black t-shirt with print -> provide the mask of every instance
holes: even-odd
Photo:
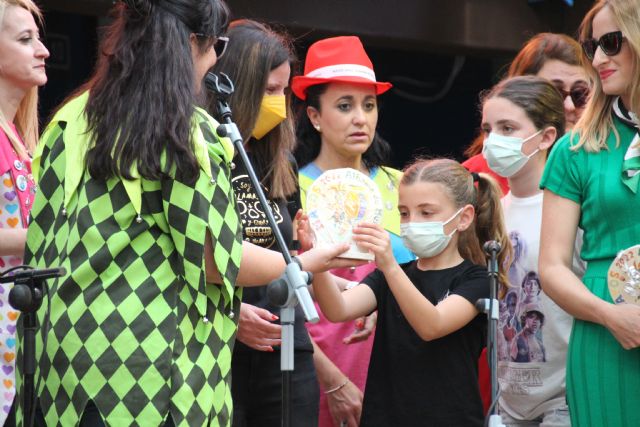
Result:
[[[265,213],[251,182],[245,166],[240,158],[234,159],[235,167],[232,171],[232,183],[242,224],[243,239],[256,245],[276,251],[280,250]],[[263,185],[263,190],[270,203],[273,214],[286,244],[291,248],[293,237],[293,230],[292,219],[301,205],[300,201],[299,190],[287,199],[271,200],[267,189]],[[281,310],[269,303],[266,285],[257,287],[246,287],[243,291],[243,302],[266,309],[279,316]],[[304,324],[305,320],[301,307],[297,305],[294,329],[294,350],[313,351],[309,337]],[[265,175],[260,163],[249,152],[248,154],[256,173],[259,178]],[[235,348],[239,351],[252,350],[237,340]],[[297,177],[297,166],[293,163],[295,172]],[[291,157],[292,162],[296,161]]]
[[[375,270],[362,281],[374,291],[379,315],[366,387],[361,425],[366,427],[377,426],[483,426],[483,409],[478,384],[477,360],[485,344],[486,315],[480,314],[462,328],[444,337],[428,342],[421,339],[407,321],[391,291],[382,272]],[[464,261],[456,267],[432,271],[420,271],[414,261],[401,266],[418,290],[432,303],[436,304],[452,294],[461,295],[473,305],[479,298],[489,298],[489,282],[486,268]]]

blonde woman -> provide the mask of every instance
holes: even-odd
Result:
[[[607,272],[616,253],[640,242],[640,226],[636,217],[640,206],[639,182],[640,156],[638,135],[640,104],[640,13],[637,0],[600,0],[589,11],[582,22],[580,38],[585,52],[597,74],[590,100],[573,133],[565,136],[552,151],[541,184],[545,191],[541,237],[540,274],[544,291],[564,309],[576,318],[570,339],[567,364],[567,393],[572,424],[576,426],[623,426],[640,425],[640,414],[636,407],[640,389],[640,307],[630,304],[615,304],[608,291]],[[587,263],[587,270],[581,282],[571,270],[572,251],[578,225],[585,231],[581,256]]]
[[[0,273],[21,264],[25,244],[27,223],[36,188],[32,179],[30,155],[35,147],[38,135],[38,119],[37,115],[38,87],[46,84],[45,60],[50,54],[40,40],[38,25],[41,21],[41,15],[37,6],[30,0],[0,0]],[[15,395],[15,369],[16,343],[15,335],[18,312],[12,310],[8,302],[9,285],[0,284],[0,386],[3,398],[0,410],[0,426],[5,422]]]

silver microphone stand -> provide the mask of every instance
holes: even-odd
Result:
[[[504,427],[501,416],[497,413],[496,408],[500,392],[497,374],[498,365],[497,354],[497,327],[499,316],[499,306],[497,298],[498,290],[498,271],[497,255],[501,249],[500,243],[494,240],[486,242],[483,246],[484,253],[489,258],[487,267],[490,285],[490,299],[481,299],[476,302],[476,308],[487,315],[488,326],[487,341],[487,348],[488,360],[491,373],[491,403],[485,421],[485,426],[492,427]]]
[[[291,389],[291,373],[294,369],[294,340],[295,306],[300,304],[307,320],[313,323],[318,322],[319,317],[307,287],[312,281],[312,275],[301,270],[300,265],[292,258],[269,205],[244,147],[243,140],[237,126],[232,120],[232,114],[228,101],[234,90],[234,85],[228,76],[223,73],[219,76],[209,72],[205,78],[205,87],[216,95],[216,101],[222,124],[217,127],[218,136],[230,138],[244,165],[264,211],[281,252],[287,264],[285,271],[281,277],[268,285],[268,295],[273,304],[280,307],[280,319],[282,327],[281,346],[281,367],[283,383],[282,396],[282,427],[290,427],[291,423],[290,413]]]

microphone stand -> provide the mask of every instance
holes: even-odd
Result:
[[[299,302],[307,320],[313,323],[317,322],[319,318],[307,287],[312,281],[312,274],[302,271],[298,262],[288,253],[288,248],[278,227],[259,180],[245,150],[242,137],[236,125],[232,120],[232,113],[228,102],[229,98],[234,91],[234,85],[230,78],[222,72],[219,76],[209,72],[205,78],[205,87],[216,95],[216,101],[222,124],[216,130],[219,136],[230,138],[244,165],[268,220],[270,226],[287,266],[282,276],[268,285],[267,293],[271,302],[275,305],[280,307],[280,319],[282,328],[281,345],[282,397],[282,427],[291,427],[290,409],[291,393],[291,373],[294,369],[294,339],[295,307]]]
[[[487,267],[490,287],[490,299],[479,299],[476,303],[476,308],[487,315],[488,328],[487,339],[487,347],[488,359],[491,375],[491,403],[485,421],[485,426],[492,427],[504,427],[501,416],[497,414],[496,407],[499,396],[499,385],[497,373],[498,368],[497,351],[497,328],[499,316],[499,306],[497,298],[498,290],[498,268],[497,255],[501,249],[500,243],[494,240],[486,242],[483,246],[483,250],[488,258],[488,263]]]
[[[64,268],[56,269],[27,269],[12,275],[5,275],[0,278],[0,283],[14,282],[14,286],[9,293],[9,302],[12,307],[22,313],[20,317],[23,328],[22,361],[22,374],[23,426],[32,426],[34,421],[36,393],[34,381],[36,366],[36,352],[35,347],[37,327],[37,318],[36,314],[42,303],[45,289],[44,281],[49,278],[65,276],[66,272]]]

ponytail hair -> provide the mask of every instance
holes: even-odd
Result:
[[[458,240],[458,249],[461,257],[479,265],[487,265],[486,258],[482,247],[484,243],[490,240],[494,240],[501,244],[501,250],[497,256],[499,271],[498,279],[502,289],[509,285],[508,278],[508,271],[512,258],[512,248],[505,225],[502,208],[500,200],[502,195],[499,185],[490,175],[483,173],[477,174],[477,187],[473,175],[459,163],[450,159],[420,159],[406,168],[401,181],[401,185],[408,185],[418,182],[438,183],[442,185],[457,208],[461,208],[467,205],[472,205],[475,210],[475,217],[470,227],[466,230],[460,232]]]

